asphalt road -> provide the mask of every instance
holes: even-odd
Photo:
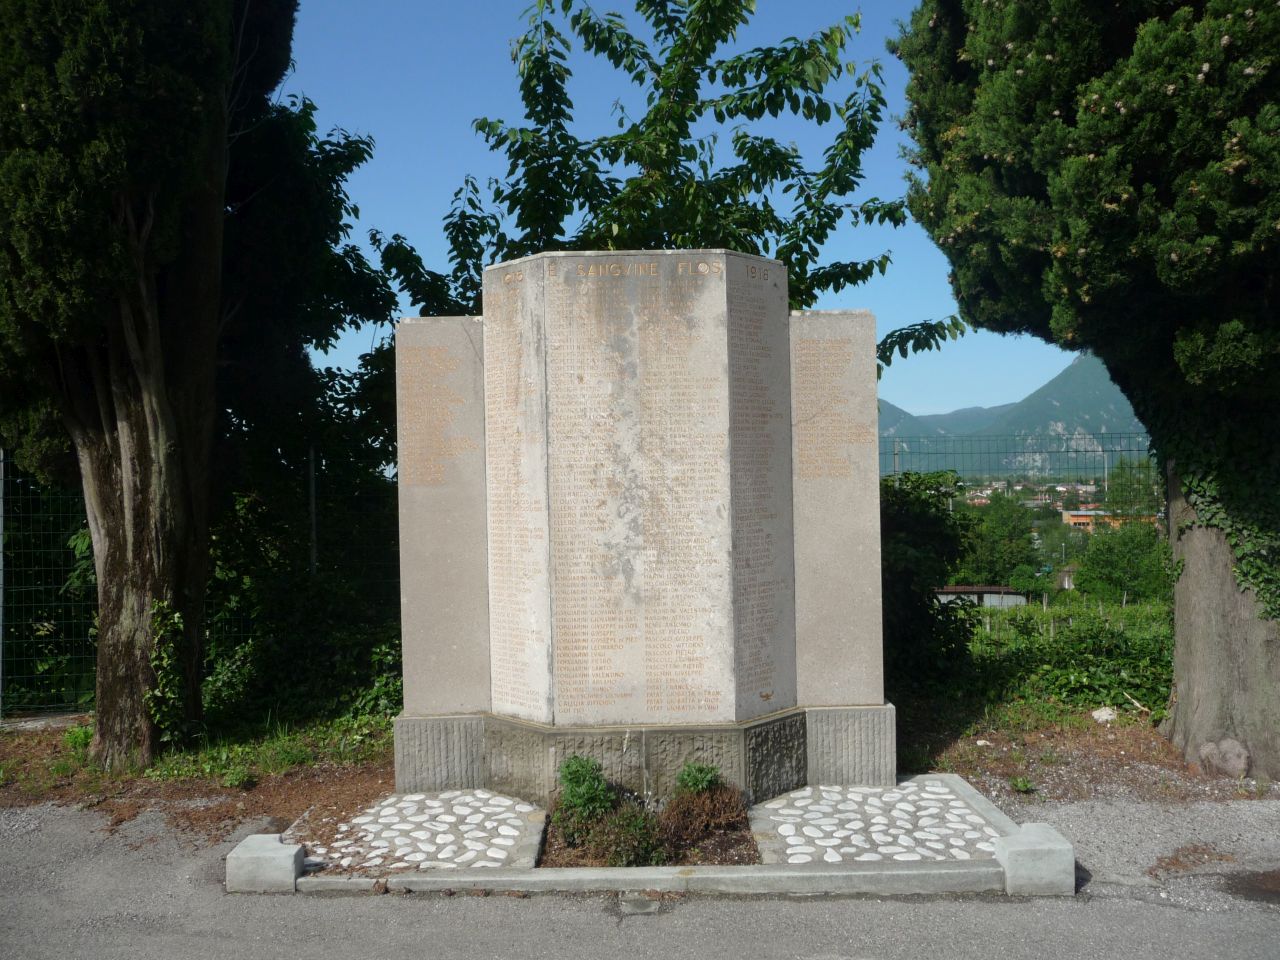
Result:
[[[330,898],[295,896],[229,896],[222,892],[223,860],[232,843],[203,848],[173,834],[156,815],[145,815],[114,834],[105,833],[100,815],[50,806],[0,811],[0,958],[129,958],[383,958],[570,960],[574,958],[793,958],[807,960],[949,960],[953,958],[1099,958],[1103,960],[1202,958],[1280,958],[1280,903],[1246,899],[1229,891],[1245,871],[1280,867],[1280,802],[1174,808],[1065,806],[1044,812],[1062,827],[1089,833],[1091,844],[1076,838],[1087,880],[1075,899],[934,898],[901,900],[688,898],[664,902],[656,914],[623,916],[615,896],[492,897],[395,895]],[[1137,869],[1152,852],[1180,842],[1192,827],[1237,858],[1203,873],[1156,883]]]

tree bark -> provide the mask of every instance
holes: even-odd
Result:
[[[1175,559],[1183,565],[1174,592],[1175,639],[1174,688],[1170,714],[1162,729],[1190,762],[1219,774],[1280,778],[1280,624],[1263,618],[1253,591],[1240,589],[1233,571],[1233,553],[1222,531],[1198,524],[1194,509],[1186,501],[1175,465],[1169,464],[1169,526]]]
[[[64,416],[79,462],[98,580],[99,620],[96,683],[96,719],[91,754],[106,770],[136,769],[152,763],[162,736],[147,705],[148,692],[154,689],[155,614],[159,604],[181,617],[183,631],[176,652],[186,726],[201,720],[202,616],[207,577],[211,449],[216,407],[215,386],[218,335],[221,321],[220,289],[226,160],[226,117],[211,125],[204,179],[188,199],[182,220],[181,255],[163,266],[153,262],[149,246],[149,203],[145,197],[120,198],[120,230],[134,253],[136,287],[122,294],[101,343],[64,358]]]

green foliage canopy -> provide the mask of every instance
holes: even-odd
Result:
[[[1034,570],[1039,564],[1032,540],[1032,511],[1015,498],[994,491],[988,505],[971,509],[974,521],[967,548],[952,579],[956,583],[980,585],[1010,585],[1014,570],[1026,567],[1034,577]]]
[[[723,52],[754,11],[754,0],[687,3],[676,0],[642,0],[635,5],[643,27],[634,30],[619,13],[602,14],[581,0],[539,0],[529,9],[528,30],[513,46],[525,116],[523,124],[482,117],[475,128],[508,162],[507,174],[486,199],[473,179],[465,182],[445,223],[454,267],[448,275],[428,270],[402,238],[382,239],[384,260],[416,305],[429,313],[478,312],[482,266],[548,250],[722,248],[777,257],[788,265],[793,307],[812,306],[819,293],[862,282],[889,265],[888,253],[863,261],[819,262],[820,249],[841,223],[903,223],[903,201],[853,198],[864,177],[862,156],[872,143],[886,106],[878,64],[859,72],[841,58],[859,23],[851,16],[807,39],[787,38],[777,44],[736,53]],[[633,115],[618,99],[616,132],[592,137],[575,134],[569,90],[571,41],[590,54],[608,59],[642,104]],[[819,165],[807,168],[795,146],[759,132],[754,123],[786,114],[835,131]],[[958,324],[941,323],[940,338],[958,333]],[[920,328],[916,338],[927,339],[931,329]]]
[[[193,198],[208,186],[210,138],[225,136],[215,118],[231,81],[232,51],[229,45],[230,3],[204,0],[178,5],[158,0],[130,0],[127,4],[16,2],[0,5],[0,290],[0,428],[28,465],[37,465],[44,454],[66,448],[65,435],[42,429],[56,418],[66,419],[79,385],[66,380],[85,376],[73,351],[97,348],[105,325],[124,308],[141,315],[155,295],[153,274],[182,257],[184,221]]]
[[[1115,528],[1104,528],[1091,535],[1076,578],[1076,589],[1107,602],[1153,600],[1170,601],[1173,580],[1173,561],[1169,544],[1151,523],[1136,521],[1122,524]]]
[[[1222,528],[1235,553],[1239,580],[1257,589],[1268,616],[1280,616],[1280,501],[1273,495],[1280,468],[1280,422],[1274,415],[1280,371],[1280,325],[1276,321],[1280,230],[1280,7],[1241,0],[1129,0],[1104,4],[1046,0],[924,0],[894,48],[911,70],[908,118],[921,171],[910,189],[909,207],[950,259],[962,317],[975,325],[1001,332],[1028,333],[1070,348],[1089,348],[1100,357],[1180,476],[1201,522]]]

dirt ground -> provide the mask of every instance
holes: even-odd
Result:
[[[101,810],[109,815],[107,830],[113,830],[145,810],[162,811],[174,828],[194,840],[215,844],[249,821],[265,821],[269,829],[282,831],[306,812],[311,823],[341,823],[395,789],[391,752],[363,765],[316,764],[260,779],[249,789],[231,789],[207,779],[157,782],[144,776],[113,779],[71,763],[63,738],[66,727],[86,719],[73,717],[22,724],[7,723],[0,731],[0,809],[50,801]],[[1010,812],[1045,801],[1124,800],[1184,803],[1246,799],[1280,799],[1280,783],[1210,776],[1184,763],[1176,751],[1148,724],[1126,721],[1101,724],[1090,721],[1016,734],[993,733],[959,739],[938,754],[933,769],[960,774]],[[726,848],[707,851],[715,862],[745,862],[746,849],[726,838]]]
[[[107,830],[114,830],[146,810],[162,811],[175,829],[195,840],[216,844],[231,835],[241,825],[252,820],[267,820],[268,829],[282,831],[309,810],[315,815],[349,815],[394,790],[394,774],[391,754],[362,765],[319,764],[261,778],[249,789],[226,788],[210,778],[158,782],[145,776],[110,778],[81,767],[64,773],[69,753],[63,739],[66,728],[88,719],[84,717],[60,717],[48,722],[0,727],[0,808],[25,806],[50,801],[101,810],[109,816]]]
[[[1249,778],[1235,779],[1212,775],[1184,762],[1178,751],[1149,724],[1139,720],[1122,719],[1111,723],[1096,723],[1086,712],[1074,723],[1014,735],[996,732],[958,739],[939,754],[933,769],[959,774],[1002,806],[1032,804],[1043,801],[1117,800],[1179,803],[1244,799],[1280,799],[1280,784]]]

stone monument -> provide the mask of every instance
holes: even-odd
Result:
[[[640,792],[666,793],[686,760],[711,763],[757,800],[809,783],[889,784],[896,775],[894,714],[883,697],[874,318],[866,313],[788,313],[785,269],[776,261],[721,250],[542,254],[489,268],[485,275],[483,318],[405,319],[396,338],[403,641],[405,706],[395,726],[397,790],[423,791],[482,786],[546,803],[562,759],[576,753],[597,757],[610,778]]]

